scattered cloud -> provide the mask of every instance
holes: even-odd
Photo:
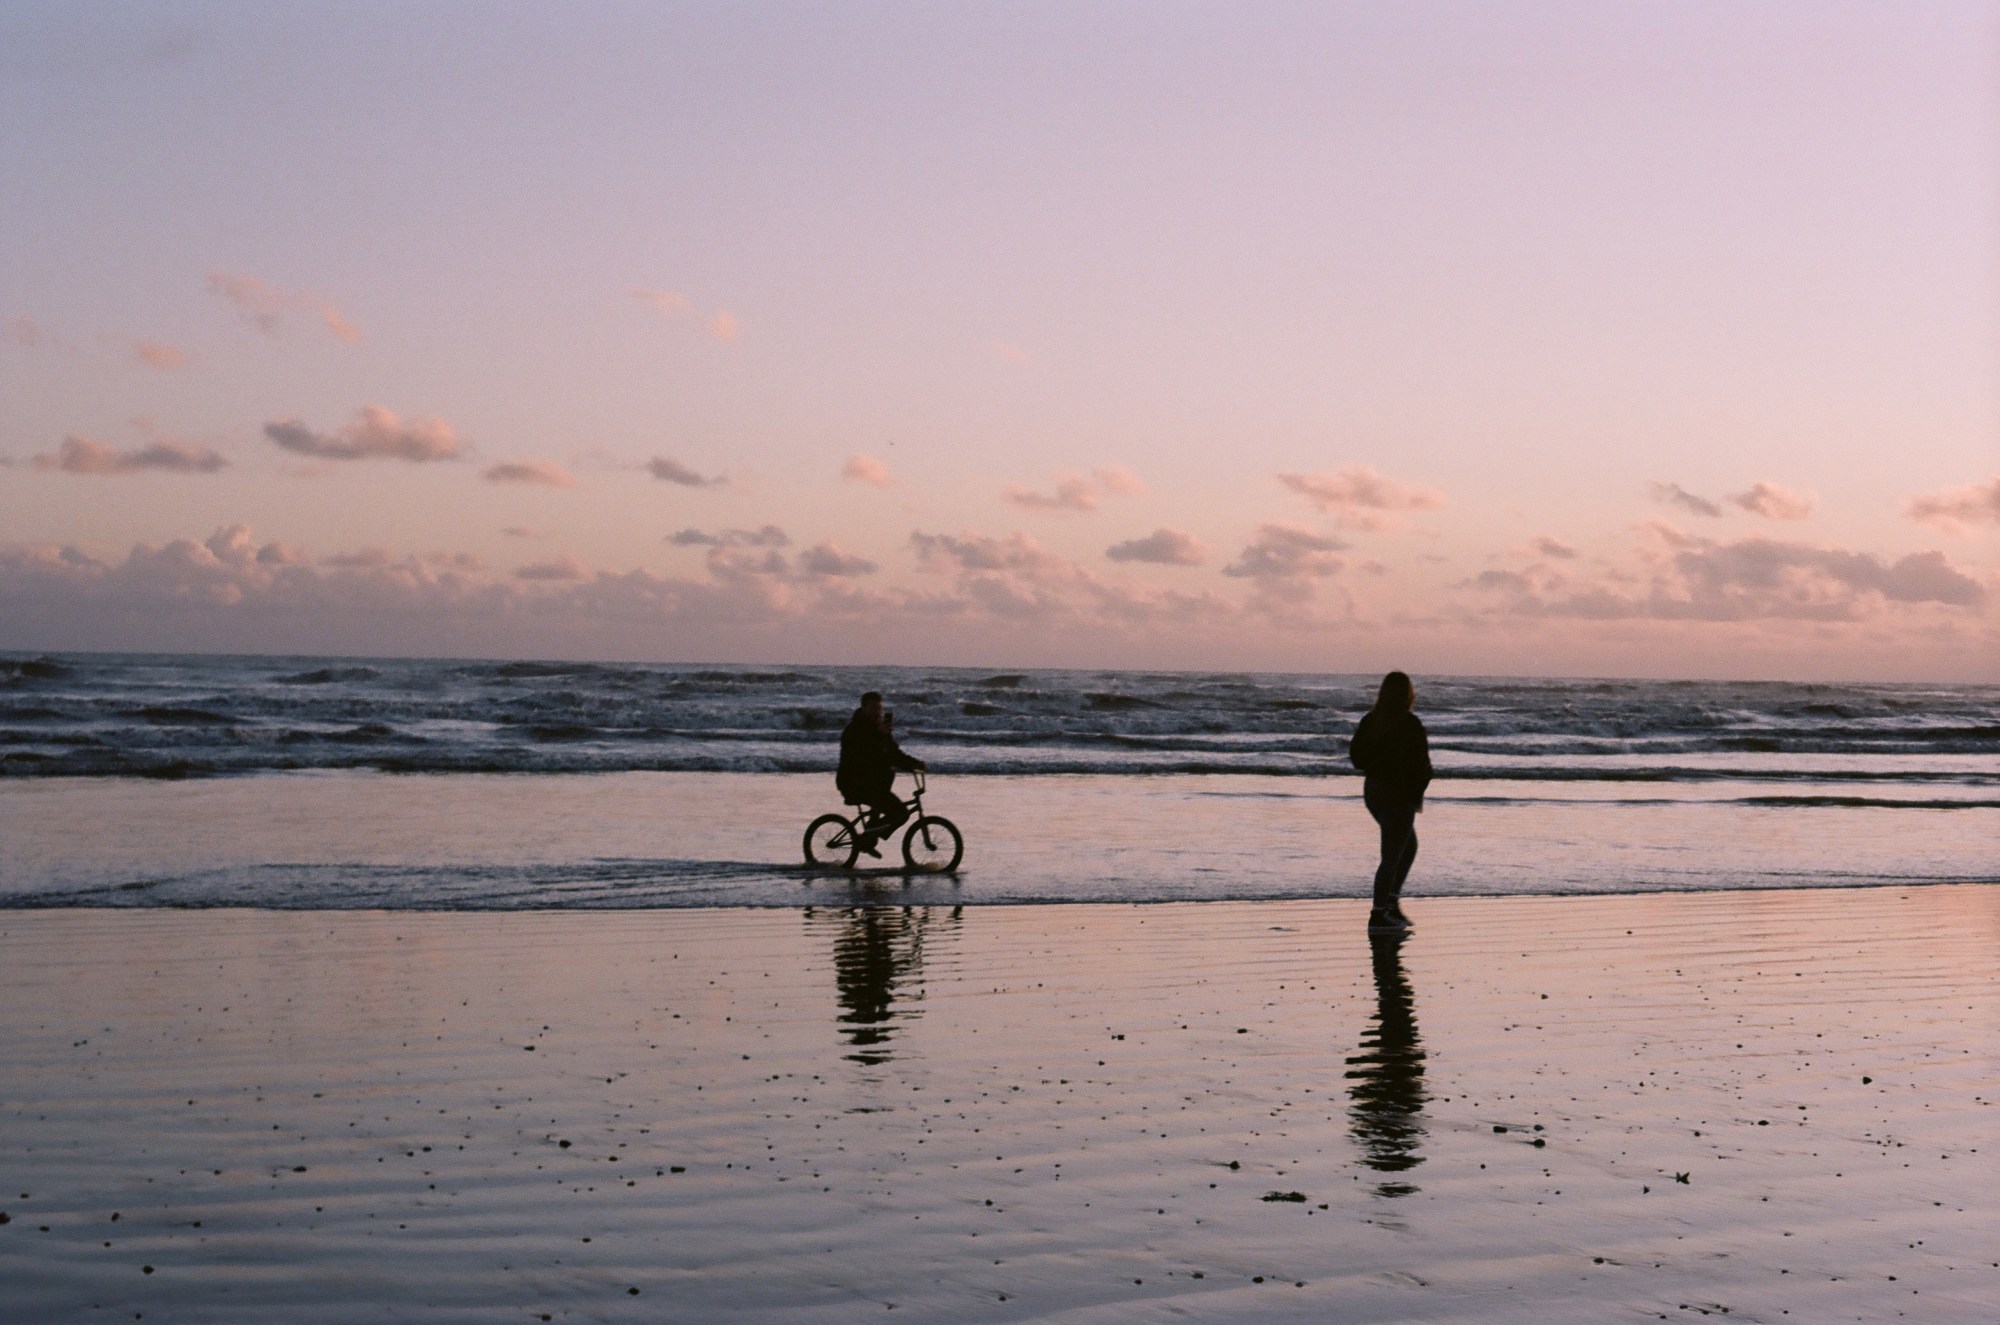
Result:
[[[1115,465],[1096,468],[1089,476],[1069,475],[1060,478],[1051,492],[1040,492],[1012,485],[1003,491],[1003,498],[1010,503],[1028,510],[1087,512],[1097,510],[1106,495],[1136,495],[1144,492],[1144,484],[1128,469]]]
[[[534,582],[566,582],[582,580],[590,575],[589,568],[573,557],[564,556],[551,561],[527,564],[516,569],[513,576],[520,580]]]
[[[721,476],[705,476],[671,458],[657,457],[648,462],[646,469],[654,478],[683,486],[700,488],[720,485],[726,480]]]
[[[328,567],[340,569],[372,569],[393,565],[398,559],[391,549],[377,545],[342,553],[336,553],[323,558],[321,564]]]
[[[756,530],[726,529],[711,534],[694,528],[683,529],[667,537],[665,541],[676,546],[733,547],[753,547],[774,548],[788,546],[791,540],[782,528],[774,524],[767,524]]]
[[[1796,494],[1771,483],[1760,481],[1744,492],[1729,496],[1727,501],[1743,510],[1769,519],[1790,521],[1803,520],[1809,516],[1814,506],[1814,499],[1809,495]]]
[[[1327,474],[1280,473],[1277,481],[1323,512],[1335,516],[1343,526],[1363,530],[1373,530],[1390,527],[1392,514],[1440,508],[1447,504],[1443,494],[1433,490],[1407,485],[1388,479],[1367,466],[1352,466]]]
[[[47,343],[53,343],[54,338],[47,333],[34,318],[26,316],[14,316],[9,318],[0,334],[0,340],[26,348],[38,348]]]
[[[1580,555],[1576,547],[1552,536],[1542,535],[1531,540],[1530,546],[1537,554],[1558,560],[1574,560]]]
[[[869,454],[857,453],[848,457],[841,469],[841,477],[845,480],[859,482],[882,488],[894,487],[897,481],[884,462]]]
[[[1983,607],[1989,597],[1986,586],[1933,550],[1891,560],[1866,552],[1758,537],[1725,542],[1689,536],[1669,526],[1653,523],[1641,531],[1654,537],[1660,551],[1644,556],[1641,571],[1585,579],[1548,566],[1486,571],[1464,586],[1503,597],[1509,610],[1526,615],[1610,619],[1643,618],[1683,621],[1737,621],[1783,619],[1837,622],[1863,620],[1897,608],[1925,607],[1966,610]]]
[[[1106,558],[1119,562],[1136,562],[1180,566],[1194,566],[1204,563],[1213,552],[1209,546],[1185,531],[1163,527],[1144,537],[1115,544],[1106,550]]]
[[[2000,475],[1985,482],[1915,497],[1906,505],[1906,514],[1913,520],[1930,523],[1954,533],[1965,532],[1969,527],[1984,524],[2000,524]]]
[[[378,405],[363,406],[357,421],[333,434],[315,433],[296,417],[279,418],[265,424],[264,434],[280,447],[295,453],[329,460],[398,459],[415,463],[462,459],[469,447],[443,419],[413,417],[406,424],[392,411]]]
[[[994,342],[993,349],[996,356],[1008,362],[1025,365],[1031,361],[1029,354],[1020,345],[1010,342]]]
[[[824,541],[799,554],[797,565],[801,573],[810,576],[835,577],[852,577],[873,574],[880,568],[876,563],[859,556],[842,551],[832,541]]]
[[[574,486],[574,477],[561,466],[550,461],[532,460],[528,461],[496,463],[483,471],[482,477],[490,482],[514,483],[561,488]]]
[[[161,371],[173,371],[186,366],[191,362],[191,356],[184,350],[174,345],[157,342],[142,342],[136,347],[135,354],[139,362]]]
[[[1654,500],[1664,504],[1675,506],[1689,513],[1707,518],[1720,517],[1723,513],[1721,506],[1711,500],[1689,492],[1677,484],[1654,481],[1648,484],[1649,494]]]
[[[504,536],[525,539],[540,539],[548,537],[553,531],[541,527],[518,525],[511,525],[503,528],[501,532]]]
[[[97,476],[123,475],[147,471],[179,473],[212,473],[225,467],[228,462],[213,449],[170,439],[157,440],[137,449],[125,450],[80,435],[68,435],[53,454],[32,457],[32,465],[36,469]]]
[[[1223,568],[1222,575],[1265,582],[1287,582],[1297,585],[1336,574],[1342,567],[1342,561],[1333,554],[1349,546],[1341,540],[1290,524],[1266,524],[1261,526],[1234,562]]]
[[[255,277],[218,271],[211,273],[208,284],[211,291],[231,304],[248,323],[267,335],[280,335],[290,314],[307,311],[317,317],[331,334],[345,343],[358,346],[365,339],[358,327],[332,302],[310,292],[290,292],[279,289]]]
[[[711,314],[703,315],[683,292],[673,290],[638,288],[631,291],[633,297],[650,305],[670,322],[685,319],[698,322],[707,335],[721,343],[733,343],[740,337],[741,325],[739,317],[728,309],[718,309]]]

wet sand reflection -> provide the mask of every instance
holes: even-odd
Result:
[[[923,996],[922,972],[925,932],[935,924],[954,929],[962,919],[960,907],[944,911],[928,907],[854,907],[832,912],[805,911],[808,928],[834,928],[833,952],[839,1011],[836,1022],[852,1047],[848,1060],[873,1066],[891,1061],[897,1023],[917,1017]]]
[[[1413,993],[1399,957],[1405,936],[1397,933],[1370,933],[1370,946],[1378,1001],[1376,1013],[1355,1055],[1346,1058],[1351,1104],[1349,1111],[1351,1133],[1363,1152],[1362,1164],[1385,1174],[1406,1173],[1424,1161],[1419,1147],[1425,1132],[1423,1109],[1428,1098],[1425,1087],[1425,1057],[1415,1021]],[[1414,1184],[1399,1179],[1378,1183],[1376,1193],[1390,1198],[1418,1191]]]

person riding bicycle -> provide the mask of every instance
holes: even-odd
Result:
[[[928,765],[904,752],[893,738],[893,719],[883,710],[881,693],[872,691],[862,694],[860,704],[842,733],[840,758],[835,785],[845,801],[868,810],[867,828],[857,840],[860,852],[879,857],[875,843],[893,833],[907,818],[907,808],[891,788],[896,771],[924,771]]]

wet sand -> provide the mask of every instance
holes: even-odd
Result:
[[[0,1320],[788,1320],[1335,1321],[1896,1320],[1991,1322],[1999,1302],[2000,889],[1941,886],[1604,897],[1415,899],[1416,935],[1370,948],[1358,901],[1126,905],[480,914],[64,910],[0,916]],[[895,899],[860,883],[847,900]]]

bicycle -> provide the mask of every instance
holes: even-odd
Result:
[[[912,816],[901,846],[906,869],[913,872],[948,873],[955,871],[963,854],[963,838],[958,828],[947,819],[923,812],[922,799],[926,784],[924,772],[915,771],[912,797],[902,805]],[[869,809],[851,818],[832,812],[816,818],[806,829],[803,841],[805,861],[810,868],[851,869],[860,849],[859,837],[883,820],[881,815]]]

